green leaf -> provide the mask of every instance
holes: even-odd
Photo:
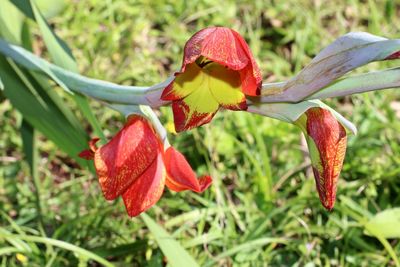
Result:
[[[78,72],[78,67],[76,63],[71,51],[66,44],[66,43],[56,36],[54,32],[53,32],[33,1],[30,1],[33,13],[37,23],[41,31],[46,45],[52,58],[56,64],[66,69],[74,72]],[[92,126],[94,130],[96,135],[98,136],[105,142],[106,140],[100,125],[92,112],[89,104],[86,98],[79,94],[73,95],[73,96],[73,97],[79,108]]]
[[[42,214],[41,193],[41,183],[38,170],[39,163],[38,158],[39,156],[37,144],[37,132],[35,128],[31,125],[30,125],[26,119],[23,119],[20,128],[23,146],[24,153],[29,166],[34,187],[35,201],[37,211],[38,219],[38,226],[42,233],[44,233],[43,224]]]
[[[4,57],[0,57],[0,67],[4,84],[4,95],[10,100],[14,107],[18,109],[29,123],[40,131],[79,163],[84,166],[88,164],[76,155],[87,145],[85,136],[76,131],[67,119],[62,115],[58,109],[55,109],[53,103],[47,103],[43,97],[35,90],[31,80],[27,73],[18,68],[15,64],[11,65],[12,62],[8,62]]]
[[[47,19],[54,17],[56,15],[64,9],[66,5],[66,0],[36,0],[34,1],[38,7],[43,13],[44,17]],[[30,1],[22,0],[9,0],[28,17],[34,20],[34,16],[33,11],[29,2]]]
[[[357,129],[351,122],[346,119],[340,114],[330,107],[319,100],[307,100],[297,103],[253,103],[249,106],[247,111],[276,119],[287,122],[292,123],[296,122],[302,114],[303,114],[310,108],[314,107],[318,107],[330,110],[333,114],[341,123],[345,128],[354,134],[357,134]]]
[[[34,15],[29,1],[23,0],[10,0],[21,12],[25,14],[25,16],[29,18],[34,19]]]
[[[42,72],[57,83],[65,90],[70,92],[70,89],[76,92],[82,93],[97,99],[115,103],[130,104],[150,104],[146,94],[156,93],[155,94],[154,98],[159,99],[160,96],[156,94],[167,85],[171,80],[171,78],[159,84],[150,87],[124,86],[105,81],[89,78],[67,70],[46,61],[23,48],[18,46],[12,45],[0,39],[0,52],[6,56],[11,58],[19,64],[30,70]],[[154,103],[159,104],[156,101]]]
[[[35,4],[34,1],[30,0],[31,5],[34,16],[35,19],[43,36],[44,41],[48,49],[52,59],[54,60],[55,64],[61,67],[74,72],[78,72],[78,68],[71,51],[68,47],[65,42],[58,38],[55,34],[50,28],[47,22],[44,18]]]
[[[374,215],[366,224],[366,228],[373,231],[375,233],[379,233],[382,237],[387,238],[400,238],[400,208],[394,208],[390,209],[387,209]]]
[[[144,212],[141,216],[143,220],[147,226],[154,236],[159,246],[163,253],[167,257],[169,264],[173,267],[189,267],[187,266],[193,267],[200,266],[196,262],[184,248],[173,238],[160,226],[150,217],[146,214]]]
[[[35,2],[38,7],[43,13],[44,17],[47,19],[51,18],[57,15],[64,9],[66,8],[67,2],[66,0],[35,0]]]
[[[27,161],[31,169],[31,173],[33,177],[38,177],[38,172],[37,168],[38,166],[38,162],[37,139],[37,133],[36,133],[34,128],[24,119],[22,121],[21,128],[20,128],[23,146],[24,153]]]
[[[24,22],[24,17],[22,13],[12,4],[7,0],[1,0],[0,17],[0,36],[2,36],[11,42],[15,44],[21,44],[22,42],[21,37],[21,33]]]
[[[280,244],[285,244],[289,243],[289,239],[281,238],[266,237],[264,238],[257,239],[255,240],[251,240],[242,244],[235,246],[232,248],[220,254],[213,259],[208,262],[205,266],[210,266],[214,265],[217,261],[227,257],[229,257],[236,254],[240,252],[246,252],[250,253],[253,250],[271,243]]]
[[[359,67],[375,61],[394,59],[390,56],[400,51],[400,39],[387,40],[388,39],[363,32],[353,32],[342,36],[337,39],[331,44],[320,52],[301,72],[287,82],[273,85],[264,85],[262,94],[264,95],[262,102],[298,102],[317,92],[345,74]]]
[[[110,267],[114,267],[115,265],[103,258],[87,250],[72,244],[59,240],[49,238],[45,237],[41,237],[30,235],[20,235],[12,234],[0,227],[0,237],[3,238],[11,239],[11,238],[24,241],[29,242],[39,243],[47,245],[55,246],[65,250],[71,251],[79,256],[85,257],[92,260],[97,262],[103,266]]]
[[[131,255],[134,253],[139,253],[146,250],[147,246],[147,240],[141,240],[134,242],[115,246],[115,247],[110,248],[105,246],[92,249],[93,252],[100,256],[105,258],[108,257],[115,257],[113,258],[124,256]]]
[[[339,97],[353,94],[366,92],[371,91],[387,89],[392,88],[400,88],[400,68],[393,68],[380,71],[371,72],[367,73],[348,77],[336,80],[335,82],[325,87],[316,93],[306,98],[309,99],[323,99],[333,97]]]

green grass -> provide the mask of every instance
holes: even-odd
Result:
[[[201,195],[189,192],[176,193],[166,190],[162,199],[147,214],[153,218],[187,249],[200,266],[395,266],[396,257],[400,257],[399,238],[387,238],[366,232],[366,223],[372,215],[384,210],[400,206],[400,94],[393,90],[360,95],[326,101],[358,126],[359,135],[349,137],[348,149],[338,188],[338,200],[333,212],[326,212],[319,202],[300,130],[294,126],[270,119],[241,112],[219,112],[211,124],[170,138],[171,143],[186,155],[198,174],[210,173],[214,179],[214,185]],[[50,20],[57,34],[71,46],[81,74],[123,84],[150,85],[161,81],[180,67],[184,43],[196,31],[211,24],[236,28],[247,39],[263,72],[265,81],[286,80],[300,70],[320,50],[341,35],[350,31],[365,31],[390,38],[400,38],[400,3],[393,1],[227,1],[222,5],[210,0],[196,1],[70,0],[64,11]],[[0,132],[0,266],[101,266],[91,252],[118,266],[163,266],[165,259],[154,236],[140,217],[131,219],[125,213],[122,201],[108,202],[104,200],[96,179],[88,170],[82,168],[39,133],[38,180],[33,179],[24,158],[20,128],[23,118],[4,98],[0,104],[1,119]],[[94,113],[101,123],[108,139],[122,126],[123,117],[91,100]],[[71,98],[59,89],[58,93],[80,118],[83,126],[92,134],[92,129]],[[34,51],[48,57],[37,29],[35,29]],[[172,123],[172,114],[169,108],[161,108],[161,118],[166,123]],[[372,70],[384,65],[375,63],[362,70]],[[40,192],[38,206],[35,191],[35,183]]]

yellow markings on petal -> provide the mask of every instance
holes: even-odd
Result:
[[[206,113],[210,113],[214,112],[219,108],[219,104],[214,98],[209,88],[209,84],[208,79],[204,79],[204,81],[198,85],[197,89],[191,94],[184,99],[185,104],[189,106],[190,110],[190,114],[194,114],[192,113],[196,112],[201,114]]]
[[[195,63],[191,63],[193,64],[188,64],[183,74],[178,74],[174,81],[172,89],[170,93],[171,94],[177,97],[182,98],[186,97],[197,89],[199,85],[203,83],[204,76],[200,74],[202,74],[202,69]]]
[[[204,72],[208,73],[209,81],[209,88],[216,101],[223,106],[227,106],[236,105],[243,101],[244,101],[245,96],[241,90],[241,81],[239,73],[236,71],[231,70],[219,64],[213,63],[208,65],[204,68]]]
[[[239,72],[231,70],[224,66],[205,59],[201,58],[195,62],[187,65],[185,71],[177,76],[168,93],[171,99],[179,101],[179,106],[175,105],[174,118],[177,131],[187,130],[209,122],[214,115],[218,110],[220,106],[228,109],[237,110],[243,110],[247,109],[245,96],[241,89],[242,86]]]
[[[209,113],[214,112],[218,109],[219,105],[229,106],[238,104],[243,101],[245,96],[241,91],[241,82],[239,73],[216,63],[209,63],[204,68],[200,68],[196,63],[193,63],[188,65],[184,73],[181,74],[176,78],[173,91],[180,95],[187,95],[184,99],[185,104],[189,106],[191,115],[195,112],[200,113]]]

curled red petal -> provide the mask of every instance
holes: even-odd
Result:
[[[315,160],[312,164],[318,192],[321,202],[326,209],[330,210],[333,208],[336,198],[337,184],[339,175],[342,168],[343,162],[345,155],[347,143],[347,138],[345,129],[332,114],[330,111],[319,108],[311,108],[306,112],[307,120],[306,129],[309,136],[314,142],[319,154],[319,159]]]
[[[89,149],[85,150],[84,150],[78,154],[78,156],[84,159],[89,160],[93,160],[94,156],[94,152],[98,149],[97,148],[96,144],[100,139],[96,137],[96,138],[91,139],[88,143],[89,145]]]
[[[194,34],[186,43],[184,49],[184,53],[182,65],[181,70],[180,72],[184,72],[186,68],[187,65],[192,63],[196,61],[201,55],[202,51],[202,45],[204,40],[211,34],[216,30],[216,27],[210,27],[201,30]]]
[[[213,32],[204,39],[202,43],[202,48],[201,55],[215,62],[225,66],[233,70],[240,70],[244,68],[249,64],[250,60],[239,39],[243,38],[233,30],[228,28],[222,27],[215,27]]]
[[[159,153],[157,157],[149,167],[147,168],[145,172],[138,177],[122,195],[122,196],[128,215],[132,217],[136,216],[145,211],[151,207],[159,200],[162,195],[164,188],[166,176],[166,172],[164,166],[162,153]]]
[[[240,44],[243,48],[245,52],[250,60],[250,64],[248,64],[245,68],[240,71],[240,73],[242,84],[242,91],[247,95],[253,96],[257,96],[261,94],[262,80],[262,76],[260,70],[250,49],[248,45],[241,35],[235,31],[233,31],[234,36],[235,35],[236,39]]]
[[[209,176],[204,176],[199,179],[197,179],[196,175],[183,155],[173,147],[169,147],[166,151],[164,157],[164,161],[167,172],[166,184],[169,189],[179,192],[185,190],[191,190],[195,192],[201,193],[210,186],[212,182],[212,178]]]
[[[97,174],[104,196],[108,200],[114,199],[123,193],[154,161],[160,149],[158,137],[154,132],[147,120],[139,116],[135,115],[130,117],[125,125],[110,142],[96,150],[94,157],[94,161]]]
[[[97,149],[96,143],[101,139],[97,137],[94,137],[96,138],[91,139],[88,144],[89,144],[89,147],[92,152],[93,152],[97,151],[98,147]]]
[[[93,160],[94,156],[94,152],[89,149],[85,150],[84,150],[78,154],[79,157],[84,159],[87,160]]]

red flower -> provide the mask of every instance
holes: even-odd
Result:
[[[162,195],[165,185],[174,191],[190,190],[201,193],[211,184],[212,180],[210,176],[204,176],[198,179],[183,155],[172,147],[170,147],[164,151],[164,147],[161,141],[147,120],[140,116],[136,115],[131,115],[124,126],[111,141],[99,148],[96,147],[97,138],[89,142],[90,149],[81,152],[80,157],[87,159],[94,159],[96,171],[104,196],[108,200],[112,200],[122,195],[129,216],[136,216],[154,205]]]
[[[329,110],[318,108],[312,108],[306,111],[305,116],[301,117],[297,123],[302,129],[305,134],[310,154],[316,185],[321,203],[326,209],[331,210],[334,206],[336,198],[337,184],[339,175],[342,168],[346,150],[347,142],[347,138],[346,131],[339,121],[335,118]]]
[[[222,27],[210,27],[202,30],[193,35],[185,45],[183,63],[180,72],[175,73],[176,78],[165,88],[160,99],[167,101],[173,101],[172,105],[174,116],[175,127],[177,132],[191,129],[209,122],[221,106],[228,109],[235,110],[246,110],[247,107],[245,95],[254,96],[259,95],[262,81],[260,71],[246,42],[237,32],[231,29]]]

